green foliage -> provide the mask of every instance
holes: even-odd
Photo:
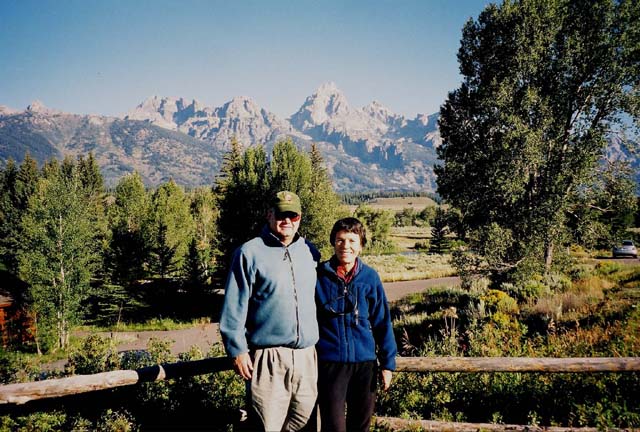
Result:
[[[115,203],[108,208],[109,224],[112,232],[109,250],[106,260],[112,281],[127,288],[134,282],[144,277],[148,272],[151,249],[151,203],[150,198],[145,189],[142,179],[138,173],[134,172],[121,178],[115,190]]]
[[[570,210],[569,226],[577,242],[589,248],[600,248],[609,249],[615,244],[626,238],[626,230],[634,224],[634,216],[637,210],[637,205],[635,173],[627,161],[608,161],[599,167],[585,187],[576,194],[574,207]]]
[[[76,348],[69,356],[66,368],[66,372],[72,375],[79,374],[94,374],[108,371],[117,370],[120,366],[120,360],[113,340],[104,338],[98,335],[90,335],[84,339],[83,343]]]
[[[133,313],[138,310],[144,305],[134,297],[123,287],[119,285],[102,284],[93,289],[91,296],[86,300],[87,310],[85,317],[85,322],[100,326],[113,327],[117,328],[120,324],[126,315]]]
[[[55,410],[47,412],[38,412],[20,416],[12,417],[7,415],[0,417],[0,432],[60,432],[64,431],[83,432],[95,431],[106,432],[134,432],[140,430],[134,422],[131,415],[125,411],[114,411],[107,408],[94,423],[89,419],[78,416],[72,416],[61,410]]]
[[[620,263],[612,262],[601,262],[597,264],[595,269],[597,274],[603,275],[605,276],[610,275],[614,273],[622,271],[622,266]]]
[[[53,412],[39,412],[27,416],[23,416],[13,419],[8,416],[3,416],[0,421],[0,432],[55,432],[64,430],[68,419],[66,414],[61,411],[55,411]]]
[[[153,241],[151,251],[151,266],[163,277],[177,276],[183,270],[188,253],[189,245],[192,239],[195,227],[190,208],[190,201],[183,189],[171,180],[162,185],[155,191],[152,197],[152,212],[151,233]]]
[[[451,93],[441,110],[439,124],[443,143],[437,150],[443,164],[435,167],[439,194],[449,203],[461,210],[465,224],[474,231],[493,224],[509,236],[501,236],[507,243],[498,251],[506,261],[499,267],[490,268],[492,273],[510,272],[504,277],[511,277],[514,266],[524,261],[551,269],[555,251],[569,240],[564,234],[567,214],[573,207],[575,193],[582,188],[605,148],[608,136],[623,110],[637,118],[639,106],[637,89],[640,84],[640,65],[637,60],[637,22],[640,17],[640,5],[634,1],[610,1],[576,2],[569,0],[519,0],[486,7],[477,20],[471,20],[465,25],[458,57],[464,83]]]
[[[440,203],[440,198],[435,194],[429,192],[413,191],[372,191],[368,192],[362,192],[344,193],[340,195],[341,200],[343,204],[358,206],[362,204],[366,204],[378,198],[416,197],[428,197],[437,203]]]
[[[364,250],[365,253],[374,254],[379,254],[393,252],[393,245],[389,238],[389,234],[393,223],[394,217],[393,212],[388,210],[376,210],[366,205],[360,205],[355,212],[355,217],[359,219],[366,228],[367,234],[367,244]]]
[[[96,425],[96,430],[103,432],[135,432],[139,429],[132,418],[130,414],[125,411],[116,412],[110,409],[101,416]],[[78,430],[75,427],[74,430]]]
[[[416,226],[418,221],[419,213],[413,208],[409,207],[405,208],[398,212],[396,212],[394,221],[393,226],[399,227],[410,226]]]
[[[447,237],[449,230],[449,222],[447,212],[439,206],[436,210],[431,229],[430,252],[440,254],[448,252],[449,248],[449,241]]]
[[[220,210],[220,216],[218,220],[219,248],[225,267],[233,251],[243,243],[256,235],[265,222],[265,216],[268,205],[269,188],[267,182],[267,158],[263,147],[258,146],[248,148],[243,152],[239,143],[234,139],[231,143],[231,149],[225,156],[220,176],[216,183],[215,189],[217,206]]]
[[[635,357],[640,353],[640,311],[637,306],[638,267],[626,268],[604,265],[600,271],[619,286],[603,291],[606,298],[596,296],[593,307],[573,310],[573,319],[565,321],[547,321],[548,326],[541,328],[531,316],[530,299],[539,294],[523,295],[521,303],[501,290],[487,290],[479,294],[458,289],[434,289],[395,302],[392,308],[394,327],[403,355],[421,356],[590,357],[624,356]],[[383,415],[449,421],[453,420],[480,423],[498,421],[511,424],[531,424],[572,427],[589,426],[601,428],[639,427],[640,423],[640,378],[637,374],[619,373],[595,374],[530,374],[508,373],[465,374],[457,373],[397,373],[390,391],[379,394],[377,413]],[[518,289],[514,284],[503,284],[502,288],[509,291],[536,290],[559,296],[564,301],[571,300],[570,295],[580,292],[594,294],[598,289],[591,273],[586,271],[587,280],[578,280],[573,283],[563,275],[555,274],[533,278]]]
[[[322,251],[329,251],[329,233],[334,221],[342,215],[338,197],[334,192],[321,156],[316,147],[312,146],[310,155],[301,151],[290,141],[276,142],[272,152],[271,160],[267,163],[267,156],[263,147],[251,147],[242,152],[237,141],[232,141],[231,151],[226,156],[221,176],[216,185],[216,197],[220,215],[218,220],[219,250],[227,260],[235,248],[256,235],[265,223],[265,217],[270,198],[279,190],[289,190],[299,195],[301,201],[303,217],[299,233],[315,244]]]
[[[0,384],[6,384],[24,382],[34,381],[39,373],[39,369],[32,358],[20,353],[6,351],[6,350],[0,347]]]
[[[70,329],[81,320],[81,304],[89,295],[89,281],[99,265],[101,252],[99,239],[103,234],[96,228],[97,210],[93,193],[83,185],[80,173],[75,164],[69,160],[62,167],[52,164],[46,168],[44,177],[38,181],[38,185],[21,220],[22,243],[18,258],[20,275],[29,285],[29,308],[35,319],[38,348],[53,337],[57,348],[65,348],[69,342]]]
[[[210,189],[206,188],[198,188],[192,193],[191,202],[191,213],[193,217],[195,228],[193,237],[190,243],[185,266],[186,275],[191,287],[198,287],[202,288],[211,283],[211,277],[216,265],[215,255],[216,233],[216,225],[219,212],[215,205],[214,195]]]
[[[12,274],[18,274],[18,252],[20,248],[22,234],[21,219],[27,209],[30,198],[35,192],[40,175],[35,160],[28,153],[18,169],[13,160],[9,160],[4,168],[0,173],[0,261],[4,263]]]

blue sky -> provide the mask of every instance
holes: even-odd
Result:
[[[120,115],[150,96],[172,96],[196,99],[208,106],[219,106],[235,96],[250,96],[261,106],[284,118],[290,116],[323,82],[334,81],[353,106],[360,107],[376,99],[398,114],[413,117],[418,113],[430,114],[437,111],[449,91],[457,87],[460,81],[456,56],[464,23],[470,18],[476,18],[490,0],[290,0],[0,0],[0,104],[22,110],[35,99],[50,107],[78,114]]]

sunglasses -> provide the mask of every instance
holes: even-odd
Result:
[[[276,212],[275,215],[276,220],[278,220],[282,221],[286,219],[288,219],[292,222],[297,222],[301,219],[301,215],[298,214],[294,212]]]
[[[331,315],[336,316],[341,316],[349,314],[353,312],[357,321],[358,317],[358,304],[357,297],[351,293],[347,293],[347,294],[332,298],[328,301],[322,305],[323,309]]]

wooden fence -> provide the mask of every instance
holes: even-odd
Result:
[[[59,397],[161,380],[212,373],[232,369],[232,364],[226,356],[195,361],[173,363],[153,366],[134,370],[121,370],[88,375],[79,375],[63,378],[24,383],[19,383],[0,386],[0,404],[22,404],[34,400]],[[557,373],[640,372],[640,357],[578,358],[524,358],[502,357],[483,358],[461,357],[397,357],[397,372],[459,372],[470,373],[493,372],[544,373]]]

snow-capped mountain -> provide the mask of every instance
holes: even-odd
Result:
[[[280,119],[276,115],[257,105],[250,97],[237,97],[219,107],[207,107],[195,100],[189,101],[182,98],[162,98],[155,96],[143,102],[125,116],[125,120],[137,120],[186,134],[194,138],[205,140],[220,149],[226,149],[233,136],[244,146],[263,144],[270,148],[276,141],[288,138],[305,147],[315,141],[324,153],[330,171],[339,189],[388,188],[433,190],[435,185],[432,168],[436,156],[434,148],[439,144],[436,125],[436,117],[420,114],[414,119],[407,119],[394,113],[376,100],[362,108],[353,108],[335,83],[330,82],[322,85],[306,99],[299,109],[287,119]]]
[[[144,101],[122,118],[68,114],[48,107],[36,101],[22,112],[0,105],[0,167],[10,158],[20,162],[27,152],[40,163],[52,158],[60,158],[93,152],[103,171],[107,184],[114,185],[124,173],[138,170],[148,185],[153,186],[172,178],[185,186],[211,185],[218,172],[224,154],[234,136],[242,146],[265,145],[268,151],[277,140],[290,139],[306,150],[314,141],[322,153],[338,191],[379,190],[393,189],[435,191],[433,165],[437,162],[436,149],[441,142],[437,126],[438,114],[419,114],[413,119],[396,114],[379,102],[374,101],[364,107],[354,108],[334,83],[322,84],[288,119],[282,119],[260,106],[249,97],[237,97],[218,107],[208,107],[198,101],[181,98],[155,96]],[[613,141],[606,157],[628,159],[636,168],[640,159],[626,153]]]
[[[285,136],[296,134],[287,122],[279,119],[273,114],[260,107],[250,97],[236,97],[222,106],[215,108],[207,107],[194,100],[188,102],[181,98],[170,97],[162,98],[155,96],[143,102],[125,116],[125,120],[141,120],[168,129],[182,132],[194,138],[205,140],[213,143],[219,147],[224,148],[229,144],[231,138],[235,136],[240,142],[246,145],[262,142],[269,142]]]

